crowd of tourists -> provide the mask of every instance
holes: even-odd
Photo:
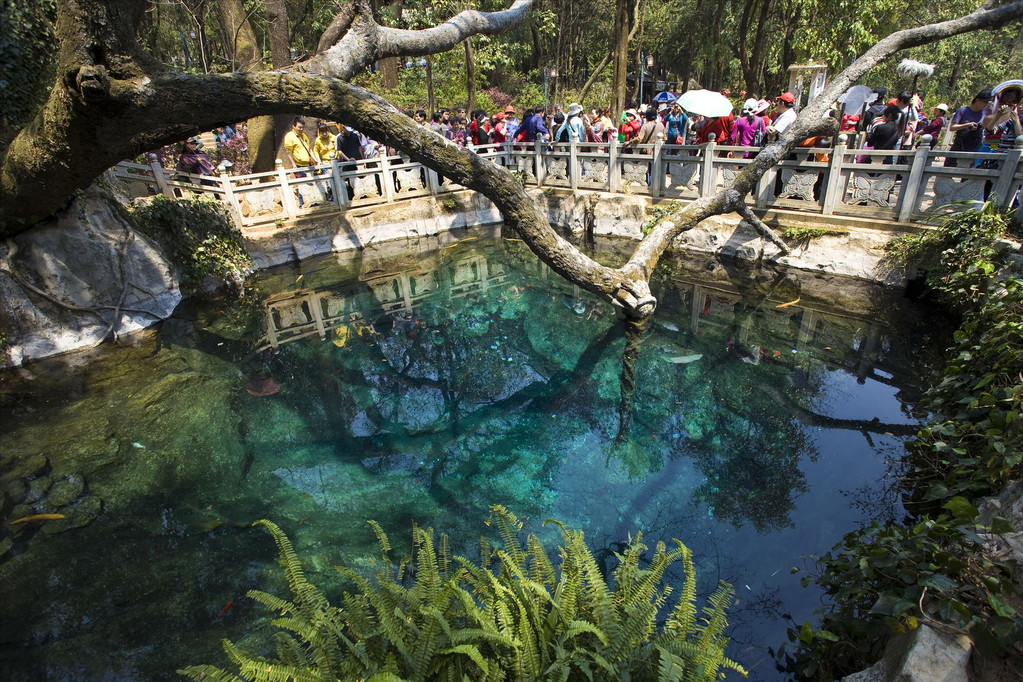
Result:
[[[417,125],[427,128],[458,145],[467,147],[524,145],[540,139],[554,146],[574,142],[607,143],[616,138],[627,150],[661,140],[669,144],[703,144],[713,139],[720,145],[759,147],[786,131],[797,118],[796,99],[792,92],[783,92],[771,101],[754,97],[744,100],[738,115],[702,116],[685,110],[679,102],[632,105],[615,117],[609,108],[585,108],[574,102],[566,109],[556,103],[549,109],[540,105],[520,111],[510,104],[496,112],[443,108],[428,114],[423,108],[405,112]],[[932,148],[947,134],[953,135],[950,151],[977,153],[976,165],[997,169],[1000,159],[982,153],[1006,152],[1023,132],[1019,103],[1023,97],[1023,80],[1013,80],[979,91],[970,103],[952,110],[945,102],[924,108],[922,92],[902,92],[889,99],[888,88],[875,87],[873,100],[856,112],[844,112],[838,104],[827,114],[841,118],[840,131],[859,134],[863,149],[894,151],[883,161],[894,164],[899,158],[894,152],[914,147],[927,135]],[[306,131],[304,117],[295,117],[282,143],[288,166],[300,169],[335,160],[346,163],[373,158],[386,150],[372,139],[348,126],[319,122],[312,140]],[[191,138],[182,145],[178,169],[201,175],[214,175],[215,169],[199,138]],[[214,131],[217,145],[230,141],[237,133],[227,126]],[[799,141],[802,147],[827,147],[832,140],[817,137]],[[879,161],[876,155],[862,155],[861,162]],[[949,158],[945,165],[955,166],[958,160]]]

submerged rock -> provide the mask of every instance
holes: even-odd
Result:
[[[58,508],[68,505],[79,498],[83,493],[85,486],[84,478],[79,475],[72,474],[55,481],[49,492],[48,500],[51,505]]]
[[[83,527],[91,523],[101,512],[103,504],[101,498],[95,495],[88,495],[73,505],[61,508],[60,512],[66,515],[64,519],[46,523],[41,530],[48,535],[53,535],[77,528]]]
[[[37,502],[43,498],[49,490],[53,482],[49,476],[40,476],[29,481],[27,493],[24,500],[29,504]]]
[[[0,478],[0,482],[5,483],[17,479],[26,479],[31,476],[44,472],[48,468],[49,462],[46,456],[41,454],[37,454],[21,458],[17,458],[7,459],[5,456],[2,461],[4,472]]]

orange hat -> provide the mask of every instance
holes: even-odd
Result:
[[[505,111],[506,114],[515,114],[516,110],[513,106],[509,104],[509,105],[506,106]]]
[[[503,113],[498,112],[498,113],[493,114],[492,119],[496,121],[505,119],[505,116]]]
[[[777,99],[791,104],[794,103],[794,94],[791,92],[786,92],[775,99]]]

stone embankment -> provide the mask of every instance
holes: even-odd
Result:
[[[132,230],[126,217],[125,198],[95,186],[78,198],[60,215],[0,246],[0,328],[6,336],[2,365],[17,366],[26,361],[85,348],[153,324],[168,317],[181,299],[175,268],[152,242]],[[442,197],[424,196],[256,228],[246,228],[244,233],[249,250],[260,269],[321,254],[405,242],[409,244],[448,231],[501,223],[501,215],[488,199],[469,190]],[[841,276],[901,285],[901,275],[882,268],[883,245],[901,231],[919,228],[888,222],[881,229],[866,220],[771,210],[762,217],[772,227],[824,227],[830,234],[795,246],[785,257],[733,214],[711,218],[676,240],[679,249],[750,260],[767,259],[788,266],[832,276]],[[638,240],[658,200],[637,195],[529,189],[537,202],[546,210],[553,225],[581,240],[606,239]]]

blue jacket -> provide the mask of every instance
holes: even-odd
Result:
[[[551,134],[544,124],[541,114],[534,113],[521,125],[525,132],[525,139],[530,142],[535,141],[538,133],[542,133],[548,140]]]

